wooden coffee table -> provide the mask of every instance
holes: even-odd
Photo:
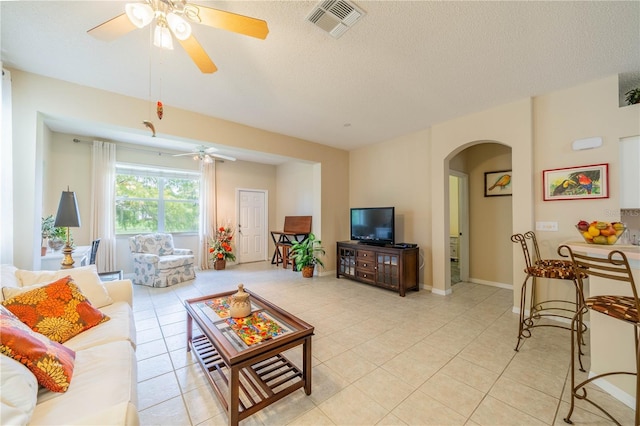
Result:
[[[311,343],[314,327],[255,294],[245,289],[251,295],[252,315],[239,321],[228,317],[228,300],[236,290],[184,301],[187,314],[187,351],[193,351],[209,382],[227,412],[229,424],[233,425],[300,388],[304,388],[306,394],[311,395]],[[302,344],[302,365],[301,369],[283,355],[283,352]],[[194,321],[198,327],[196,331],[193,326]]]

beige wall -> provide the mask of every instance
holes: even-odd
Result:
[[[43,202],[50,199],[51,195],[43,196],[44,145],[47,129],[43,121],[46,116],[60,117],[136,133],[145,132],[140,123],[149,114],[148,102],[11,69],[12,77],[13,105],[14,221],[13,263],[19,267],[29,269],[37,267],[40,242],[40,218],[43,212]],[[187,111],[171,108],[171,114],[166,113],[161,124],[156,125],[157,132],[162,135],[185,138],[206,143],[215,143],[285,156],[295,159],[316,163],[314,171],[322,171],[321,175],[314,174],[314,184],[317,193],[314,207],[322,209],[319,214],[321,235],[325,247],[334,247],[335,241],[348,236],[348,220],[341,218],[348,203],[348,152],[314,143],[249,127]],[[326,260],[327,271],[335,268],[334,250],[328,250],[329,255]]]
[[[449,216],[450,220],[449,233],[450,236],[457,237],[459,233],[459,226],[458,222],[459,210],[459,195],[458,178],[454,176],[449,176],[449,193],[450,205]]]
[[[281,165],[277,169],[277,181],[278,199],[276,213],[274,218],[272,230],[283,230],[284,216],[313,216],[314,212],[314,193],[315,189],[313,185],[313,164],[300,162],[291,162]],[[313,217],[312,224],[320,219],[320,217]]]
[[[430,250],[430,235],[431,217],[430,213],[429,156],[429,131],[424,131],[386,142],[351,151],[349,167],[350,198],[348,207],[377,207],[394,206],[396,215],[396,242],[418,243],[424,261],[420,270],[420,283],[426,282],[424,276],[430,274],[431,255]],[[349,211],[345,207],[343,215],[348,227]],[[344,239],[350,238],[347,232]]]
[[[511,149],[507,146],[494,143],[482,143],[463,150],[466,160],[467,167],[466,171],[469,176],[469,238],[470,252],[474,254],[469,258],[469,276],[472,281],[500,285],[511,285],[512,246],[510,239],[513,232],[512,217],[512,196],[484,197],[484,173],[492,171],[511,170]]]

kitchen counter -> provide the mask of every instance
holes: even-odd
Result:
[[[591,311],[589,315],[591,364],[589,368],[589,377],[608,371],[635,371],[634,327],[602,314]],[[585,253],[597,257],[606,257],[610,251],[619,250],[627,256],[637,288],[640,286],[640,246],[626,245],[598,245],[581,242],[565,242],[573,251]],[[611,376],[594,382],[614,397],[630,407],[635,409],[635,378],[631,376]],[[630,286],[626,283],[614,282],[597,277],[590,277],[585,296],[606,294],[625,295],[633,296]]]
[[[635,264],[635,268],[640,268],[640,246],[616,244],[612,245],[608,245],[588,244],[583,242],[573,241],[563,243],[572,248],[572,250],[606,257],[610,251],[617,250],[622,251],[627,257],[632,268],[634,268],[633,263]]]

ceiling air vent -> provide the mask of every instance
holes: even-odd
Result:
[[[328,33],[333,37],[337,39],[358,21],[366,13],[350,2],[343,0],[325,0],[316,6],[307,17],[306,19]]]

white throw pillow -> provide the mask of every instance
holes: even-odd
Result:
[[[2,264],[0,267],[0,286],[5,287],[19,287],[20,283],[15,275],[17,269],[14,265]],[[3,300],[1,296],[0,300]]]
[[[37,271],[17,270],[15,274],[23,287],[30,286],[35,284],[48,283],[55,281],[68,275],[70,275],[83,294],[91,303],[94,307],[98,308],[114,303],[101,281],[95,265],[89,265],[83,267],[59,270],[57,271]],[[5,300],[8,296],[5,291]]]
[[[36,405],[38,392],[38,384],[35,375],[25,366],[19,362],[5,355],[0,355],[0,382],[2,391],[0,395],[1,402],[0,417],[0,424],[5,425],[25,425],[29,423]]]

